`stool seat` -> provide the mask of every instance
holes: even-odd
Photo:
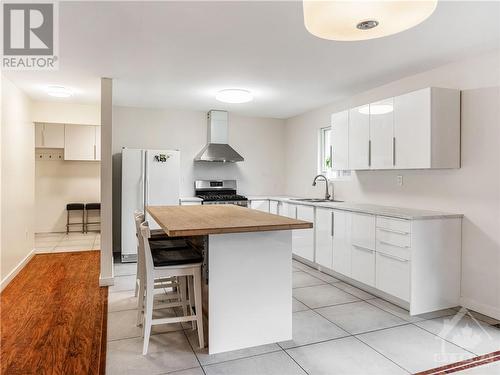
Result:
[[[84,210],[85,206],[83,203],[70,203],[66,205],[66,208],[68,211],[73,210]]]
[[[200,263],[203,261],[202,255],[195,249],[191,247],[187,246],[182,248],[160,249],[151,249],[154,267],[161,267]]]
[[[86,209],[89,210],[100,210],[101,206],[101,204],[99,203],[87,203],[85,206]]]
[[[189,247],[186,241],[182,239],[178,239],[164,238],[157,239],[153,237],[149,238],[149,243],[152,250],[155,249],[169,249],[184,248]]]

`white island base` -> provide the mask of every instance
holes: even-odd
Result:
[[[208,266],[208,288],[205,288],[205,296],[208,291],[208,352],[212,354],[278,342],[292,339],[292,232],[288,230],[209,235]]]

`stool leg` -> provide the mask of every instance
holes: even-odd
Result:
[[[83,210],[82,213],[82,233],[85,233],[85,210]]]
[[[189,299],[188,297],[190,311],[190,315],[195,315],[194,312],[194,279],[190,276],[188,276],[188,291]],[[196,322],[194,319],[192,322],[192,330],[196,330]]]
[[[187,316],[187,307],[186,284],[186,277],[184,276],[182,276],[177,279],[179,279],[180,295],[180,299],[182,304],[183,316]]]
[[[143,322],[144,302],[144,286],[142,280],[140,282],[136,284],[136,289],[138,289],[137,298],[138,296],[137,305],[137,326],[140,326]],[[139,288],[137,288],[137,284],[140,284]]]
[[[146,284],[146,302],[145,306],[144,329],[144,336],[143,351],[143,355],[147,354],[150,336],[152,325],[153,299],[154,295],[154,285],[150,285]]]
[[[204,348],[205,344],[204,342],[203,321],[202,304],[201,287],[202,289],[201,280],[201,269],[197,268],[194,273],[193,277],[194,281],[194,287],[195,291],[194,296],[196,312],[196,318],[198,332],[199,344],[200,348]]]
[[[66,230],[66,234],[70,233],[69,232],[69,210],[67,210],[67,219]]]

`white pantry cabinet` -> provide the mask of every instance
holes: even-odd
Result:
[[[315,262],[321,266],[332,269],[333,259],[333,232],[334,228],[333,226],[334,220],[333,216],[334,212],[332,209],[320,207],[316,207],[314,226],[316,239],[315,254]]]
[[[309,229],[292,230],[292,245],[293,253],[309,261],[314,262],[314,228],[307,228]],[[296,219],[303,220],[315,223],[314,222],[315,217],[314,216],[315,206],[296,205]]]
[[[348,138],[349,132],[349,112],[348,110],[337,113],[331,115],[331,128],[332,166],[332,170],[345,170],[349,169],[348,159],[349,160]]]
[[[71,160],[92,161],[100,159],[100,151],[96,150],[98,145],[100,150],[100,127],[96,126],[80,125],[65,125],[64,140],[64,160]]]
[[[391,98],[370,104],[370,162],[370,169],[389,169],[393,168],[394,159],[393,156],[394,129],[394,98]]]
[[[349,124],[348,147],[348,164],[350,169],[358,170],[369,169],[370,167],[370,125],[369,106],[361,106],[349,110]]]
[[[460,91],[451,89],[435,88],[427,88],[402,95],[394,98],[394,169],[460,168]]]
[[[269,209],[270,201],[266,199],[261,199],[263,200],[251,200],[250,203],[250,208],[269,213]]]
[[[64,148],[64,124],[58,124],[36,123],[35,126],[35,148]]]

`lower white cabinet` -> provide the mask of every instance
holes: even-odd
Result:
[[[383,253],[379,251],[376,254],[376,288],[384,292],[408,302],[410,301],[410,261],[407,259],[400,258],[393,255]]]
[[[292,230],[292,249],[294,254],[312,262],[314,262],[314,231],[313,227],[308,229]],[[312,206],[296,205],[296,218],[300,220],[306,220],[304,221],[314,222],[314,213],[315,207]]]
[[[351,244],[350,240],[351,226],[351,213],[346,211],[333,210],[333,233],[334,231],[333,240],[333,265],[332,269],[337,272],[347,276],[351,276]]]
[[[279,201],[271,200],[269,202],[269,213],[278,215],[279,213],[279,207],[280,203]]]
[[[331,269],[332,268],[333,260],[333,219],[334,212],[332,209],[317,207],[315,215],[314,227],[316,239],[315,254],[315,262],[321,266]]]
[[[270,201],[266,199],[262,199],[264,200],[252,200],[250,203],[250,208],[269,213],[269,207]]]
[[[351,251],[351,277],[355,280],[371,286],[375,286],[375,250],[362,247],[353,244]]]

